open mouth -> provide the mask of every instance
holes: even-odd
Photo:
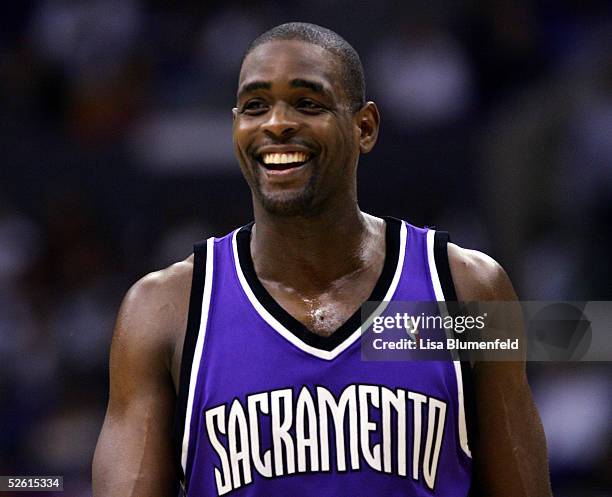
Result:
[[[314,156],[305,152],[297,151],[295,152],[271,153],[264,153],[259,155],[257,159],[260,164],[267,169],[272,170],[285,170],[300,167],[310,160]]]

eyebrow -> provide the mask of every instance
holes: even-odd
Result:
[[[322,84],[312,81],[301,79],[295,79],[291,81],[290,86],[293,88],[305,88],[310,90],[316,93],[326,93]]]
[[[268,90],[271,89],[271,83],[262,81],[256,81],[249,83],[239,89],[237,96],[239,100],[244,94],[256,91],[257,90],[264,89]]]
[[[290,83],[290,88],[303,88],[308,89],[315,93],[327,95],[328,92],[321,83],[309,80],[301,79],[293,79]],[[260,90],[270,90],[272,86],[271,82],[263,81],[254,81],[245,85],[238,90],[237,98],[240,99],[245,94]]]

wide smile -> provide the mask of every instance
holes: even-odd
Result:
[[[284,175],[301,168],[310,162],[314,156],[312,153],[301,151],[287,151],[285,152],[264,152],[257,155],[256,158],[257,162],[270,174],[279,175],[277,174]]]

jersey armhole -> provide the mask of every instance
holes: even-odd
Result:
[[[458,360],[454,361],[459,399],[459,409],[463,412],[459,412],[459,428],[460,444],[464,452],[471,458],[472,454],[469,447],[475,447],[477,431],[475,394],[472,367],[469,361],[462,360],[460,355]],[[431,268],[432,279],[438,279],[434,283],[434,289],[438,283],[436,295],[438,300],[443,299],[445,303],[446,312],[452,315],[458,311],[456,291],[452,276],[448,255],[448,244],[451,240],[449,234],[444,231],[429,232],[430,266],[435,264],[435,268]]]
[[[193,363],[202,317],[202,309],[207,271],[207,240],[194,244],[194,253],[193,270],[187,323],[181,360],[180,368],[178,392],[173,427],[173,442],[175,458],[175,463],[180,478],[181,490],[185,493],[185,469],[184,465],[185,435],[188,425],[187,414]]]

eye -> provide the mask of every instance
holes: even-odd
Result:
[[[296,107],[300,110],[305,112],[315,114],[313,113],[318,113],[324,110],[324,107],[319,103],[313,100],[309,99],[300,99],[297,104]]]
[[[267,109],[265,102],[259,99],[253,99],[246,102],[241,108],[241,112],[250,115],[257,115],[263,113]]]

